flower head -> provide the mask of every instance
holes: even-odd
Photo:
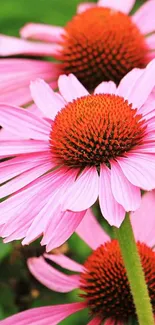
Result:
[[[29,81],[39,77],[49,82],[51,86],[56,88],[57,84],[57,79],[60,74],[73,73],[78,79],[89,91],[94,89],[100,82],[112,80],[117,84],[128,72],[134,68],[144,68],[150,60],[155,57],[155,47],[154,36],[155,24],[154,20],[155,0],[149,1],[140,8],[136,13],[131,16],[129,14],[136,0],[121,1],[113,0],[99,0],[97,4],[91,3],[84,3],[79,5],[77,9],[77,14],[63,27],[52,26],[30,23],[23,27],[20,32],[22,39],[0,35],[0,56],[19,55],[51,57],[57,60],[57,62],[44,62],[39,60],[21,59],[9,59],[1,60],[0,65],[0,70],[2,81],[0,100],[4,102],[10,102],[10,98],[15,105],[28,104],[31,100],[31,95],[28,88]]]
[[[4,183],[0,188],[0,196],[7,199],[1,203],[1,227],[0,232],[2,237],[7,237],[7,241],[25,237],[24,242],[26,244],[43,234],[42,244],[46,245],[50,250],[61,245],[73,232],[81,221],[87,209],[91,207],[98,199],[102,214],[110,224],[119,227],[123,220],[126,211],[134,211],[139,207],[141,199],[140,189],[149,190],[155,188],[155,144],[154,121],[155,114],[154,99],[154,85],[155,61],[152,61],[144,70],[136,69],[132,71],[123,79],[117,89],[113,82],[102,82],[91,95],[73,75],[61,76],[58,81],[60,93],[54,93],[49,86],[39,79],[31,84],[31,93],[36,104],[44,116],[38,116],[28,110],[1,104],[0,109],[0,123],[8,132],[12,132],[17,138],[2,140],[0,155],[4,158],[11,157],[1,164],[0,175],[0,182]]]
[[[76,262],[64,255],[57,255],[47,254],[38,258],[30,258],[28,261],[28,266],[31,273],[35,276],[37,280],[50,289],[59,292],[69,292],[76,288],[80,289],[79,295],[82,299],[81,302],[64,305],[45,307],[34,309],[21,313],[2,321],[2,325],[18,325],[19,320],[21,325],[26,321],[27,325],[32,324],[32,318],[36,325],[41,321],[45,325],[50,321],[52,325],[56,325],[73,313],[85,308],[87,308],[89,316],[92,320],[87,324],[92,325],[101,325],[103,321],[105,325],[124,325],[130,321],[136,321],[136,316],[135,309],[125,268],[118,244],[116,240],[111,240],[108,236],[102,229],[93,216],[89,209],[77,230],[78,235],[90,246],[92,252],[83,265]],[[139,252],[152,305],[154,314],[155,314],[155,253],[152,247],[154,244],[155,215],[154,211],[155,197],[155,191],[143,195],[142,203],[139,209],[131,217],[132,226],[137,240],[137,245]],[[64,274],[48,263],[47,260],[55,263],[64,268],[76,273],[69,275]],[[146,224],[147,215],[149,217]]]

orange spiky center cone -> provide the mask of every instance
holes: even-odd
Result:
[[[146,45],[145,39],[136,25],[132,21],[130,17],[123,13],[107,8],[99,7],[89,9],[86,11],[73,17],[73,19],[66,25],[65,30],[66,34],[61,43],[63,49],[61,53],[58,57],[63,63],[63,69],[65,74],[73,73],[87,89],[92,90],[101,82],[112,80],[118,84],[121,79],[131,70],[136,67],[143,68],[148,61],[147,56],[148,49]]]

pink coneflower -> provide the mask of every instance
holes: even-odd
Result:
[[[49,82],[52,86],[56,87],[56,82],[59,75],[64,74],[73,73],[88,90],[93,90],[100,82],[112,80],[117,84],[128,72],[134,68],[144,68],[149,61],[155,57],[155,35],[151,33],[155,32],[155,21],[154,17],[155,5],[155,0],[149,1],[145,4],[132,16],[128,15],[136,0],[101,0],[96,4],[91,3],[81,4],[78,8],[78,12],[64,28],[60,27],[29,23],[21,29],[21,36],[23,39],[1,35],[0,40],[0,56],[19,55],[40,56],[56,58],[57,62],[44,62],[39,60],[21,59],[5,59],[0,61],[1,92],[0,97],[0,101],[7,102],[11,102],[16,105],[23,105],[27,104],[31,101],[31,97],[28,86],[30,81],[39,77]],[[25,39],[32,39],[36,42],[31,41]]]
[[[42,244],[46,244],[49,250],[59,246],[71,235],[81,221],[87,209],[91,207],[98,199],[102,213],[111,225],[119,227],[124,219],[126,211],[134,211],[139,207],[141,199],[140,189],[149,190],[155,189],[155,111],[153,90],[155,85],[155,59],[144,70],[134,69],[124,77],[118,87],[112,82],[103,82],[95,90],[93,94],[89,94],[73,74],[68,76],[61,75],[58,82],[60,93],[54,93],[44,81],[38,80],[31,84],[31,93],[36,104],[45,116],[43,117],[21,108],[0,104],[0,124],[8,131],[18,136],[18,140],[2,140],[0,154],[4,158],[12,158],[1,164],[0,173],[0,183],[4,183],[0,188],[0,197],[12,196],[1,203],[0,233],[2,237],[7,237],[7,241],[26,237],[22,243],[26,244],[43,234]]]
[[[104,232],[89,210],[88,210],[77,231],[79,235],[91,248],[92,252],[83,265],[76,262],[62,254],[58,255],[45,254],[45,258],[57,264],[63,268],[76,272],[72,275],[68,275],[64,274],[48,264],[43,257],[28,259],[28,265],[31,272],[40,282],[50,289],[59,292],[69,292],[79,287],[82,301],[62,305],[37,308],[24,312],[18,314],[3,321],[1,321],[2,325],[33,325],[43,325],[50,324],[55,325],[59,323],[70,315],[87,307],[90,319],[89,325],[99,325],[104,323],[104,325],[123,325],[128,323],[128,321],[136,321],[136,316],[135,309],[124,265],[117,240],[112,240]],[[154,313],[155,313],[155,253],[152,247],[155,241],[155,191],[143,195],[141,207],[131,216],[131,220],[135,234],[147,285]],[[80,323],[80,314],[79,316],[79,325]]]

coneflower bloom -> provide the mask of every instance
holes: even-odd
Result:
[[[89,93],[73,74],[68,76],[62,75],[58,81],[60,93],[54,93],[50,87],[42,80],[37,80],[31,84],[31,91],[34,101],[43,114],[43,117],[24,109],[5,104],[0,104],[0,125],[9,132],[13,133],[18,139],[2,139],[1,144],[0,157],[11,158],[0,165],[0,196],[7,199],[0,204],[0,234],[8,241],[25,237],[23,243],[26,244],[43,234],[42,244],[50,250],[61,245],[73,232],[81,221],[87,209],[91,207],[98,199],[102,213],[110,224],[119,227],[125,216],[125,211],[134,211],[139,207],[141,199],[140,189],[150,190],[155,188],[155,110],[154,102],[155,69],[155,59],[144,70],[134,69],[124,77],[118,87],[112,82],[103,82],[95,90],[93,94]]]
[[[62,254],[58,255],[46,254],[42,257],[28,259],[28,265],[29,269],[34,276],[44,285],[50,289],[59,292],[68,292],[79,287],[79,294],[83,301],[73,303],[32,309],[28,311],[20,313],[1,322],[2,325],[39,325],[37,324],[45,325],[50,324],[55,325],[59,323],[70,315],[87,307],[89,320],[89,325],[101,325],[104,321],[104,325],[124,325],[136,320],[136,313],[123,261],[121,255],[117,240],[112,240],[104,232],[89,210],[88,210],[83,220],[77,230],[78,235],[91,247],[92,252],[83,265],[76,262]],[[155,313],[155,253],[152,247],[155,242],[155,191],[144,194],[141,206],[134,214],[131,219],[144,272],[154,313]],[[76,272],[72,275],[67,275],[48,264],[44,257],[65,269]]]
[[[144,68],[149,61],[155,57],[155,36],[153,33],[155,30],[155,21],[154,17],[155,5],[155,0],[149,1],[140,8],[136,13],[131,16],[129,14],[136,0],[100,0],[97,4],[89,3],[80,5],[77,10],[79,12],[68,22],[64,28],[61,27],[30,23],[23,27],[20,32],[22,39],[1,35],[0,38],[0,56],[25,55],[43,57],[53,57],[57,62],[46,62],[38,60],[15,58],[1,60],[0,63],[0,101],[7,102],[11,102],[16,105],[26,105],[31,102],[31,97],[28,86],[30,81],[39,77],[51,83],[52,87],[56,87],[56,82],[59,75],[73,73],[78,79],[89,91],[94,89],[100,82],[113,80],[117,85],[128,72],[134,68]],[[33,39],[33,41],[26,39]]]

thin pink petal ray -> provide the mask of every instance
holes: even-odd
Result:
[[[80,175],[68,190],[65,195],[65,201],[63,206],[63,210],[81,211],[87,209],[93,205],[97,199],[98,195],[98,185],[99,179],[96,167],[86,167]]]
[[[20,31],[20,36],[23,38],[28,39],[28,38],[36,40],[40,40],[46,42],[59,42],[62,40],[62,36],[64,33],[64,29],[61,27],[48,25],[44,24],[32,23],[28,23],[22,27]]]
[[[103,82],[99,84],[96,88],[94,92],[96,94],[116,94],[117,90],[116,85],[113,81],[108,81],[110,82]]]
[[[139,83],[140,79],[144,73],[144,71],[146,70],[142,69],[135,68],[132,70],[123,77],[119,84],[117,89],[117,93],[118,95],[123,97],[128,100],[129,99],[131,95],[133,90],[134,90],[136,84]]]
[[[132,17],[133,22],[137,25],[141,32],[141,33],[146,34],[150,33],[154,31],[155,31],[155,21],[154,16],[155,0],[149,0],[141,6],[140,7],[135,13]]]
[[[38,166],[36,166],[26,171],[17,177],[4,184],[3,186],[0,186],[0,197],[2,198],[7,196],[19,190],[20,190],[33,181],[41,176],[45,173],[52,169],[53,165],[49,160],[47,163],[46,159],[43,163]]]
[[[150,49],[155,51],[155,39],[155,34],[153,34],[151,35],[146,38],[146,42]],[[154,51],[154,56],[155,54],[155,53]],[[154,28],[155,30],[155,27]]]
[[[21,39],[19,39],[15,37],[6,36],[1,34],[0,37],[0,56],[6,56],[23,54],[39,56],[46,56],[57,55],[61,50],[62,49],[60,45],[56,44],[45,43],[39,42],[33,42]]]
[[[102,323],[102,319],[98,317],[93,318],[89,323],[86,324],[89,325],[100,325]]]
[[[89,9],[93,8],[97,6],[95,3],[89,2],[85,2],[80,4],[77,6],[77,13],[79,14]]]
[[[124,174],[131,183],[136,186],[142,189],[147,190],[151,190],[155,188],[155,172],[154,174],[155,166],[155,162],[154,155],[149,154],[137,153],[138,154],[130,153],[132,154],[128,154],[127,158],[123,158],[117,159],[117,161],[121,168]]]
[[[138,109],[145,103],[155,86],[155,80],[153,76],[155,75],[155,59],[149,63],[144,71],[138,80],[136,80],[134,87],[133,89],[132,87],[132,91],[128,97],[128,101],[133,104],[133,108],[137,108]]]
[[[135,3],[135,0],[125,0],[127,1],[121,0],[99,0],[97,5],[99,6],[106,7],[119,11],[124,12],[122,13],[128,14],[131,10]]]
[[[19,154],[36,153],[41,152],[45,153],[44,152],[48,153],[49,151],[49,145],[47,141],[27,140],[16,140],[12,141],[8,140],[9,141],[1,141],[1,145],[0,156],[13,156]]]
[[[75,212],[67,211],[62,213],[58,212],[55,216],[55,217],[51,219],[49,223],[42,241],[42,245],[47,245],[47,252],[51,251],[51,250],[60,246],[72,235],[77,228],[79,224],[82,220],[84,216],[86,211],[79,212]]]
[[[8,105],[2,104],[0,104],[0,125],[5,128],[10,132],[20,137],[27,138],[25,139],[45,140],[49,141],[50,126],[45,120],[41,118],[27,110],[20,108]]]
[[[45,258],[50,260],[61,266],[63,268],[67,269],[71,271],[77,272],[81,272],[80,273],[84,271],[84,269],[83,265],[78,263],[79,262],[76,262],[67,256],[62,254],[49,254],[45,253],[44,256]]]
[[[50,306],[34,308],[27,311],[22,312],[15,315],[7,318],[2,321],[1,320],[1,325],[49,325],[49,324],[53,325],[57,325],[63,320],[72,314],[85,308],[86,308],[85,304],[81,302],[76,303],[66,304]]]
[[[100,166],[100,172],[99,191],[99,200],[101,211],[104,217],[108,222],[111,226],[121,227],[120,226],[121,224],[124,219],[125,215],[125,211],[123,207],[116,201],[113,195],[111,187],[111,174],[110,169],[108,169],[104,164]]]
[[[58,82],[59,90],[64,99],[68,102],[70,102],[74,100],[75,99],[80,98],[80,97],[89,95],[89,93],[86,89],[78,80],[73,74],[69,74],[68,76],[66,75],[61,75],[58,80]]]
[[[79,225],[76,230],[76,232],[81,239],[89,246],[94,250],[101,245],[108,241],[109,241],[110,238],[109,237],[97,221],[95,217],[90,209],[88,209],[84,217]]]
[[[131,221],[133,228],[136,240],[146,244],[151,247],[155,245],[155,190],[153,190],[153,191],[145,193],[142,197],[142,199],[140,207],[134,212],[130,214]]]
[[[111,161],[111,182],[112,192],[116,201],[124,207],[125,211],[134,211],[138,208],[139,208],[141,201],[141,195],[139,187],[137,187],[130,183],[123,173],[119,165],[116,161]]]
[[[66,101],[59,95],[54,92],[47,83],[40,79],[37,79],[37,80],[33,82],[32,81],[30,86],[31,92],[32,97],[35,103],[44,115],[44,116],[53,120],[58,112],[62,108],[66,105]]]
[[[80,283],[80,277],[77,275],[67,275],[57,270],[46,262],[45,260],[42,256],[38,258],[37,257],[31,258],[28,259],[27,263],[29,270],[38,281],[48,288],[54,291],[59,292],[66,293],[64,292],[69,292],[79,287]]]

